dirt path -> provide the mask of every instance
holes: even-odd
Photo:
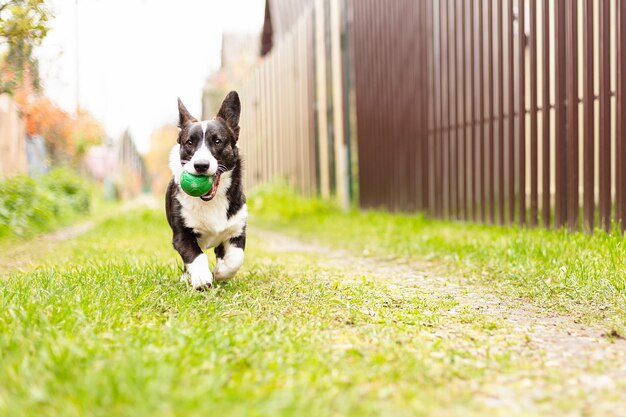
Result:
[[[0,258],[0,277],[6,277],[16,270],[27,268],[35,264],[46,256],[53,252],[55,248],[59,243],[75,238],[92,230],[98,223],[114,216],[120,215],[124,213],[139,207],[154,208],[158,207],[159,202],[149,195],[143,195],[135,199],[125,202],[111,212],[104,215],[98,220],[87,220],[82,223],[62,228],[52,232],[31,238],[25,241],[17,241],[9,245],[5,245],[0,249],[2,252]]]
[[[616,395],[615,401],[605,399],[612,391],[625,392],[626,382],[626,339],[605,334],[602,328],[586,326],[567,316],[547,313],[534,306],[515,300],[502,299],[482,288],[472,284],[462,277],[443,277],[437,274],[435,266],[424,263],[405,264],[362,256],[306,242],[278,233],[255,229],[251,232],[259,237],[268,251],[298,253],[314,256],[320,268],[329,271],[338,271],[347,278],[361,283],[364,276],[371,280],[381,280],[390,288],[406,292],[417,291],[439,297],[452,297],[459,305],[444,314],[451,318],[463,309],[473,309],[483,317],[500,323],[499,329],[487,334],[477,331],[471,336],[479,341],[483,340],[487,355],[506,348],[516,360],[533,364],[533,369],[523,374],[499,375],[489,387],[481,387],[477,394],[486,403],[496,408],[509,408],[513,412],[542,411],[542,402],[575,393],[585,396],[588,407],[571,415],[626,415],[622,405],[624,399],[623,394]],[[442,339],[452,340],[457,335],[472,332],[471,326],[463,326],[456,323],[435,330]],[[555,370],[562,376],[562,381],[550,381],[541,374]]]
[[[72,226],[60,229],[54,232],[33,238],[27,241],[16,243],[10,246],[6,246],[0,258],[0,277],[8,275],[16,270],[27,268],[50,254],[59,243],[76,237],[88,232],[96,226],[96,222],[92,221],[89,221]]]

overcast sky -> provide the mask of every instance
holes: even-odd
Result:
[[[78,0],[78,21],[76,25],[76,0],[54,0],[49,2],[55,15],[48,36],[36,53],[40,60],[41,73],[46,94],[66,110],[74,111],[77,98],[77,80],[80,104],[103,122],[109,135],[117,137],[128,127],[140,150],[144,152],[148,149],[150,132],[166,123],[177,121],[176,97],[181,97],[193,115],[200,115],[202,86],[210,72],[220,67],[221,32],[259,33],[263,24],[264,0]],[[78,48],[78,74],[77,78],[76,52]]]

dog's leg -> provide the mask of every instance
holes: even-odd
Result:
[[[225,241],[215,248],[216,258],[216,265],[214,269],[213,274],[216,280],[227,280],[233,277],[243,264],[245,243],[246,238],[245,231],[239,236]]]
[[[184,279],[191,282],[192,286],[196,289],[208,288],[212,285],[213,277],[210,269],[207,255],[203,253],[198,244],[196,236],[192,229],[185,226],[181,213],[182,208],[180,203],[175,196],[178,191],[178,186],[172,178],[168,186],[165,202],[167,219],[173,233],[173,238],[172,243],[174,247],[179,253],[185,265]]]
[[[197,256],[192,262],[186,265],[186,270],[192,286],[197,290],[209,288],[212,286],[213,277],[210,270],[208,258],[206,254],[203,253]]]
[[[179,252],[185,264],[185,275],[187,275],[193,287],[198,290],[211,287],[213,279],[210,269],[207,255],[200,249],[195,236],[191,230],[187,229],[174,234],[173,243],[174,248]]]

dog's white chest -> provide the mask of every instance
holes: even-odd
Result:
[[[181,192],[176,197],[181,204],[181,213],[186,226],[192,229],[198,235],[198,243],[202,249],[207,249],[216,246],[230,238],[238,236],[243,232],[247,219],[247,205],[244,204],[239,211],[229,218],[227,214],[229,204],[224,190],[228,189],[230,178],[222,178],[217,194],[211,201],[207,202],[195,197],[191,197]]]

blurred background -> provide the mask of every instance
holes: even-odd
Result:
[[[146,192],[161,196],[169,179],[167,155],[177,136],[175,99],[180,96],[193,115],[212,118],[225,94],[232,89],[239,91],[243,103],[240,146],[246,161],[245,179],[248,189],[281,181],[303,195],[331,200],[344,209],[355,207],[426,213],[438,217],[506,225],[518,224],[592,231],[597,225],[609,231],[613,221],[626,226],[626,110],[626,53],[626,8],[617,0],[480,0],[459,2],[452,0],[264,0],[212,1],[78,0],[72,1],[0,0],[0,174],[5,180],[24,175],[35,179],[60,166],[69,178],[96,181],[107,199],[129,199]]]

